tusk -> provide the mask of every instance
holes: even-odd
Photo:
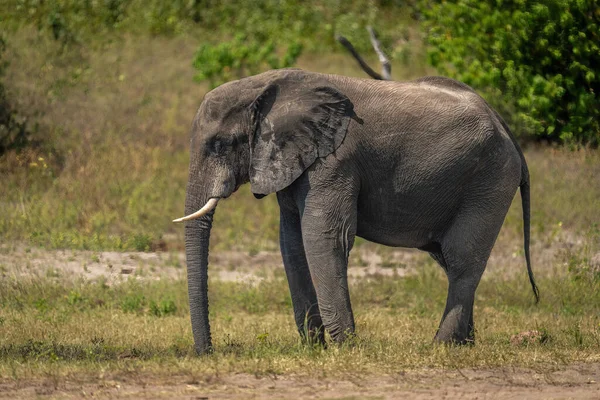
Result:
[[[207,214],[215,208],[220,198],[210,198],[206,204],[199,210],[189,215],[173,220],[174,223],[177,223],[190,220],[196,219],[201,217]]]

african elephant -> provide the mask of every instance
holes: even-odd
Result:
[[[248,181],[257,199],[276,192],[280,210],[280,245],[292,299],[296,324],[301,335],[312,334],[323,340],[324,327],[334,341],[342,342],[355,328],[347,281],[348,256],[356,235],[383,245],[422,249],[427,252],[442,266],[449,280],[447,302],[435,340],[440,342],[467,343],[474,340],[473,309],[474,295],[493,246],[518,186],[521,190],[524,224],[524,243],[528,274],[536,299],[538,295],[530,264],[529,247],[530,202],[528,169],[522,153],[503,119],[467,85],[447,78],[427,77],[408,82],[379,81],[313,73],[297,69],[279,69],[227,83],[207,93],[192,123],[189,175],[185,205],[186,216],[174,222],[186,221],[185,236],[191,320],[196,351],[201,354],[211,350],[207,289],[208,247],[214,212],[219,199],[226,198]]]

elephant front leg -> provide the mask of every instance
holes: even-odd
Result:
[[[304,214],[302,220],[302,230],[304,245],[312,279],[316,292],[320,311],[323,322],[332,339],[337,342],[342,342],[355,331],[355,324],[349,295],[347,274],[348,256],[354,240],[356,228],[354,213],[339,213],[340,218],[333,222],[331,218],[318,212],[313,216],[308,209]]]
[[[295,321],[301,337],[305,340],[324,343],[324,329],[318,305],[316,292],[313,284],[306,259],[302,237],[300,217],[297,210],[286,209],[280,200],[280,245],[294,310]]]

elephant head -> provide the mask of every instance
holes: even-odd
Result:
[[[196,352],[202,354],[211,350],[211,340],[208,314],[207,277],[209,239],[215,207],[218,201],[231,195],[242,184],[250,182],[252,191],[257,198],[282,190],[293,183],[317,158],[326,156],[335,151],[344,139],[350,119],[354,115],[352,102],[327,80],[326,76],[290,69],[269,72],[225,84],[207,93],[192,123],[189,174],[185,205],[186,216],[173,222],[186,221],[185,234],[190,310]]]

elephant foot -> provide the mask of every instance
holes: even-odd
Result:
[[[453,346],[472,346],[475,344],[475,340],[474,335],[471,335],[463,338],[457,337],[446,338],[442,337],[437,333],[433,340],[434,344],[439,344]]]
[[[462,306],[457,306],[445,315],[434,338],[434,342],[452,345],[473,345],[475,342],[475,333],[473,321],[472,310],[465,311]]]
[[[356,336],[354,327],[353,325],[343,329],[338,327],[333,329],[328,328],[328,332],[331,339],[333,343],[339,344],[351,342]]]

